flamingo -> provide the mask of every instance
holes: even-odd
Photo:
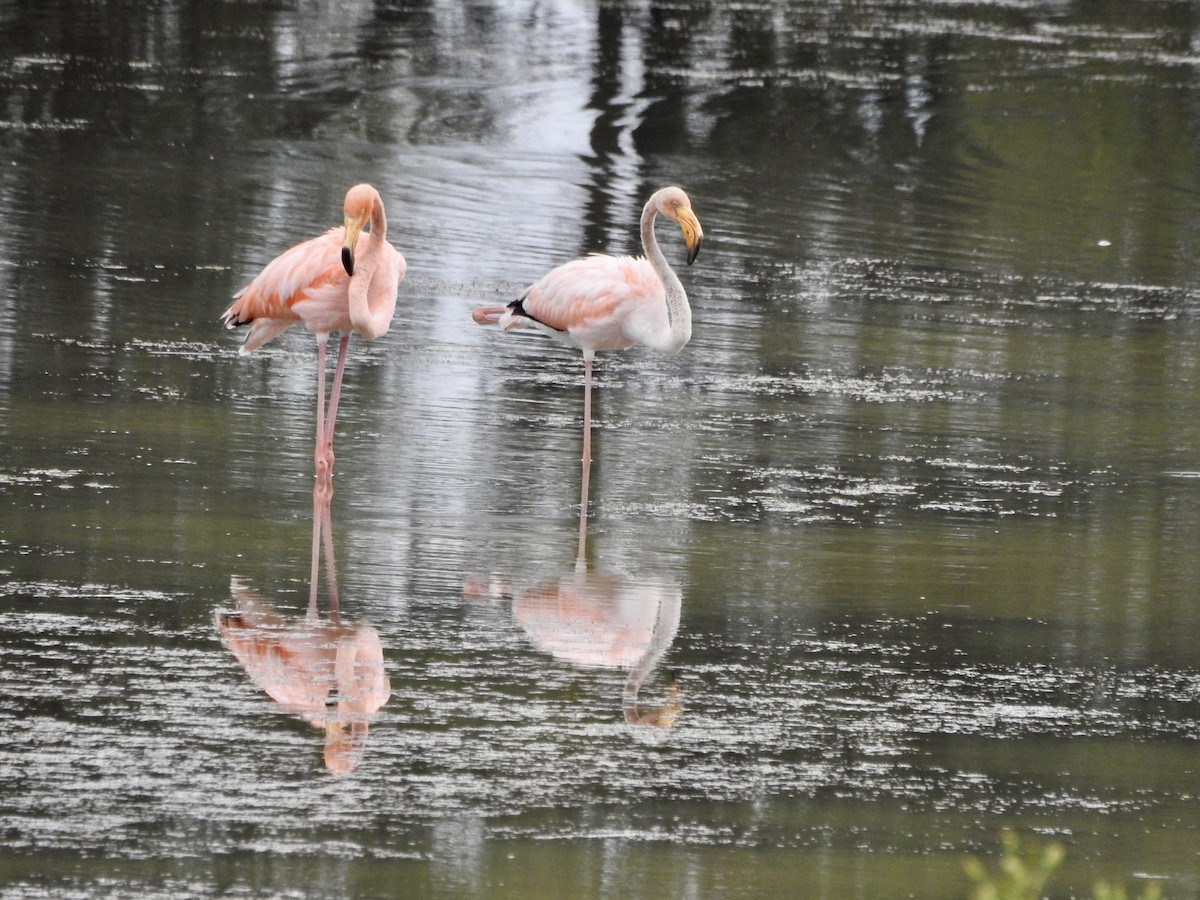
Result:
[[[498,324],[504,331],[530,327],[582,352],[584,363],[584,408],[579,547],[584,548],[589,491],[592,363],[596,350],[620,350],[639,343],[671,355],[679,352],[691,337],[691,311],[684,288],[659,247],[655,234],[655,220],[660,213],[679,225],[686,243],[688,265],[692,265],[703,243],[703,231],[685,192],[678,187],[666,187],[655,192],[644,205],[639,226],[644,257],[592,255],[556,267],[528,288],[520,298],[506,305],[476,307],[471,316],[480,325]]]
[[[628,669],[622,700],[623,715],[628,725],[652,725],[669,732],[681,711],[679,678],[673,671],[669,675],[668,702],[662,707],[643,707],[639,698],[643,684],[671,646],[679,626],[682,594],[677,584],[664,580],[644,579],[638,580],[589,572],[578,567],[574,573],[519,595],[513,601],[513,617],[538,647],[561,661],[584,668],[597,667]]]
[[[369,184],[357,184],[347,191],[344,202],[344,225],[295,246],[273,259],[252,282],[239,292],[221,318],[228,329],[248,324],[250,330],[238,353],[245,356],[300,321],[315,335],[317,343],[317,419],[314,464],[317,481],[330,479],[334,462],[333,435],[350,333],[372,341],[387,333],[394,313],[399,285],[406,272],[406,260],[386,239],[387,224],[383,202],[377,190]],[[333,330],[342,335],[327,414],[325,408],[326,343]]]
[[[219,635],[255,684],[283,708],[325,732],[325,765],[334,774],[345,774],[356,768],[364,755],[371,716],[390,698],[390,680],[385,670],[382,644],[377,629],[365,622],[351,623],[341,619],[333,545],[330,505],[332,490],[328,482],[319,482],[314,490],[313,529],[309,606],[303,619],[280,613],[236,576],[231,579],[231,589],[237,612],[218,611],[214,617]],[[329,614],[325,621],[318,614],[318,582],[322,547],[324,551]]]
[[[632,726],[655,726],[659,737],[672,729],[682,710],[679,673],[670,671],[666,705],[654,707],[642,706],[640,696],[643,686],[673,643],[679,627],[683,595],[678,583],[668,577],[633,577],[589,571],[586,556],[586,533],[579,542],[573,571],[516,595],[508,576],[496,572],[489,576],[468,576],[464,581],[463,596],[470,601],[508,603],[512,616],[539,649],[562,661],[581,668],[602,667],[628,670],[621,703],[626,723]],[[653,728],[641,733],[655,735]]]
[[[676,672],[669,672],[666,705],[647,707],[639,700],[644,683],[658,666],[676,637],[681,615],[682,594],[677,582],[663,578],[637,578],[590,572],[580,557],[573,572],[516,595],[506,577],[468,578],[464,584],[464,596],[469,600],[509,602],[512,616],[538,649],[565,663],[585,669],[596,667],[627,670],[621,704],[626,723],[632,726],[654,726],[666,733],[674,726],[682,710],[680,681]]]

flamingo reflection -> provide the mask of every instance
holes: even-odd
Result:
[[[330,510],[331,488],[326,481],[314,490],[313,531],[309,605],[304,617],[281,613],[234,576],[230,587],[237,611],[217,611],[216,624],[220,637],[246,671],[252,682],[290,713],[297,715],[325,733],[324,757],[327,768],[336,775],[354,771],[364,756],[371,715],[385,704],[390,695],[390,681],[384,669],[382,644],[375,628],[365,622],[351,623],[341,619],[333,548]],[[318,581],[323,549],[329,614],[323,621],[318,614]]]
[[[644,707],[639,700],[643,685],[660,663],[677,634],[681,610],[681,591],[678,584],[666,579],[644,578],[589,572],[582,554],[572,572],[521,593],[513,593],[505,576],[468,580],[463,593],[470,599],[488,599],[508,602],[514,619],[537,647],[562,662],[585,668],[599,667],[628,669],[622,704],[626,723],[669,731],[679,718],[682,708],[678,673],[670,672],[665,704]]]

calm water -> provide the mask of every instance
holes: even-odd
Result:
[[[0,893],[11,897],[210,896],[965,897],[964,857],[994,855],[1004,826],[1063,843],[1069,852],[1052,896],[1089,896],[1094,879],[1163,880],[1167,897],[1200,897],[1200,16],[1193,3],[945,2],[245,2],[0,4],[0,681]],[[281,248],[337,223],[344,188],[362,179],[379,186],[409,272],[390,334],[353,345],[340,421],[328,575],[318,578],[318,615],[306,618],[310,592],[313,339],[297,330],[245,359],[217,321],[230,296]],[[640,203],[667,182],[687,188],[708,238],[696,265],[680,273],[694,305],[695,338],[676,359],[636,350],[598,357],[591,530],[586,572],[574,567],[582,390],[580,357],[535,336],[502,335],[471,324],[472,305],[507,301],[550,266],[591,250],[633,251]],[[381,651],[386,704],[341,688],[336,703],[283,700],[290,669],[261,670],[217,631],[217,616],[240,613],[259,651],[282,647],[329,683],[338,647]],[[341,777],[327,769],[325,722],[345,725]],[[683,263],[680,237],[659,226],[668,258]]]

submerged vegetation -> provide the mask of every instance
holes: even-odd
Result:
[[[1023,839],[1014,831],[1008,830],[1001,834],[1002,855],[995,872],[989,871],[985,863],[976,857],[969,858],[963,866],[973,885],[969,900],[1037,900],[1044,895],[1042,891],[1066,857],[1066,849],[1057,841],[1041,842],[1034,839]],[[1093,900],[1127,900],[1130,896],[1123,885],[1099,880],[1093,887]],[[1162,895],[1161,884],[1151,883],[1145,886],[1139,897],[1143,900],[1159,900]]]

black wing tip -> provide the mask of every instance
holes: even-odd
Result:
[[[555,331],[562,331],[549,325],[531,314],[524,308],[524,301],[528,298],[525,296],[508,304],[508,308],[512,310],[516,314],[524,317],[544,327],[549,328]]]

